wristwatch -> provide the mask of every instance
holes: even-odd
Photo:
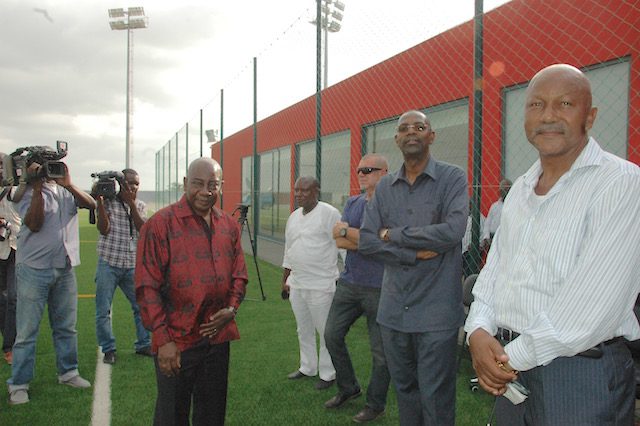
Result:
[[[344,237],[343,238],[347,236],[347,231],[349,230],[345,227],[346,228],[341,228],[339,232],[340,237]]]

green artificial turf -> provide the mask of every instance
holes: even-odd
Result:
[[[227,412],[227,425],[335,425],[352,423],[351,417],[363,407],[365,398],[361,397],[336,410],[326,410],[322,404],[336,393],[335,386],[323,391],[314,390],[315,379],[287,380],[285,376],[299,366],[295,321],[289,303],[280,299],[281,268],[259,261],[266,300],[262,300],[253,260],[247,257],[250,280],[247,296],[237,315],[241,339],[232,343]],[[75,389],[57,384],[54,354],[48,320],[45,313],[38,338],[35,379],[31,382],[30,403],[19,406],[8,406],[6,395],[0,399],[0,425],[86,425],[91,423],[93,389]],[[118,359],[111,376],[112,425],[148,425],[152,423],[156,391],[155,376],[152,359],[134,354],[135,331],[130,306],[121,292],[117,290],[113,306],[113,325],[118,347]],[[86,211],[81,211],[81,265],[76,269],[80,298],[78,302],[78,331],[80,371],[84,378],[94,382],[97,351],[95,332],[95,293],[94,276],[97,258],[95,248],[97,233],[94,226],[89,224]],[[467,381],[473,374],[468,359],[463,359],[458,379],[456,423],[460,425],[485,425],[491,410],[492,398],[483,392],[470,392]],[[364,388],[368,382],[371,361],[365,320],[360,318],[353,327],[347,339],[356,372]],[[397,425],[398,419],[395,391],[390,389],[386,414],[374,424]],[[0,376],[4,381],[10,377],[10,367],[0,360]]]

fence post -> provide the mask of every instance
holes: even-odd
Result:
[[[480,213],[482,174],[482,142],[483,102],[483,0],[475,0],[474,33],[474,89],[473,112],[473,164],[472,191],[473,189],[471,214],[472,220],[472,229],[471,244],[469,248],[472,260],[472,269],[474,273],[478,273],[480,269],[481,257],[479,249],[480,227]]]

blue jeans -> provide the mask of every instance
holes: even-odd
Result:
[[[350,328],[362,314],[366,317],[372,358],[372,368],[370,381],[367,391],[366,403],[370,407],[378,411],[385,409],[390,377],[385,358],[380,328],[376,321],[380,293],[379,289],[347,284],[339,280],[328,317],[325,329],[325,341],[336,371],[336,380],[339,393],[345,395],[353,394],[360,390],[360,386],[357,380],[348,349],[345,342],[345,338]]]
[[[140,315],[140,310],[136,301],[134,283],[134,268],[120,268],[111,266],[104,259],[99,258],[95,277],[96,287],[96,334],[99,346],[101,346],[103,353],[116,350],[115,338],[112,331],[111,312],[111,308],[114,295],[116,288],[120,288],[131,305],[136,331],[137,340],[134,344],[135,350],[139,350],[146,347],[150,346],[150,336],[148,331],[144,327]]]
[[[18,389],[26,389],[34,376],[36,342],[45,305],[48,304],[49,323],[52,330],[53,342],[56,355],[57,374],[62,378],[69,378],[78,374],[77,337],[76,325],[77,319],[77,285],[74,271],[69,262],[65,268],[35,269],[22,264],[16,264],[17,292],[17,306],[16,315],[17,335],[13,350],[12,377],[7,381],[11,390]]]

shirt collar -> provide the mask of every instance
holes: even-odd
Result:
[[[430,177],[434,180],[438,179],[437,178],[436,167],[436,161],[434,157],[430,153],[429,159],[427,163],[424,168],[418,176],[425,175]],[[403,163],[401,167],[398,171],[393,174],[392,185],[396,183],[399,180],[407,181],[406,177],[406,173],[405,164]]]
[[[198,216],[193,210],[186,199],[186,195],[183,195],[179,201],[174,204],[175,215],[180,218],[185,218],[191,216]],[[215,219],[217,219],[221,216],[221,212],[215,205],[212,209],[212,214]]]
[[[565,176],[569,176],[577,170],[585,167],[598,166],[602,163],[604,152],[597,142],[593,137],[590,137],[588,142],[565,175]],[[527,186],[532,186],[536,184],[542,172],[540,159],[539,158],[523,176],[523,180]]]

